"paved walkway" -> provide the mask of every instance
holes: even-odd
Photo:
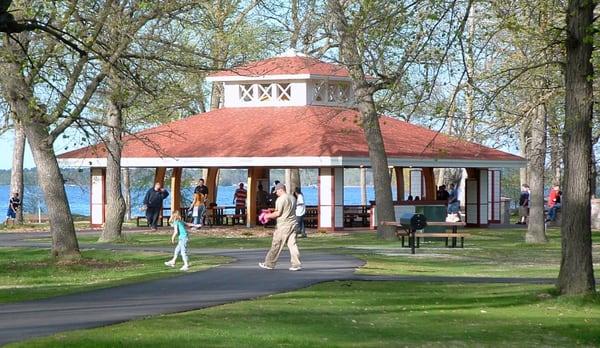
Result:
[[[399,277],[361,276],[353,274],[364,262],[352,256],[328,253],[324,251],[302,251],[303,270],[299,272],[288,272],[289,256],[286,251],[282,255],[279,269],[269,271],[258,268],[257,263],[264,257],[266,250],[222,250],[190,249],[190,254],[216,254],[232,257],[236,260],[229,264],[203,271],[170,278],[151,281],[20,303],[0,305],[0,344],[77,329],[91,328],[158,314],[181,312],[303,288],[317,283],[335,280],[386,280],[462,282],[485,282],[552,283],[552,279],[444,277],[404,276]],[[0,234],[0,246],[49,247],[48,243],[22,241],[24,238],[43,237],[44,234]],[[92,247],[125,250],[146,250],[171,252],[172,248],[150,247],[131,247],[120,245],[94,245]]]

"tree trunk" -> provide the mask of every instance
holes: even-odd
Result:
[[[536,107],[531,113],[533,118],[531,125],[531,149],[530,158],[528,163],[529,183],[531,191],[530,196],[530,210],[528,222],[528,227],[525,239],[527,243],[546,243],[548,240],[545,233],[544,198],[544,179],[546,148],[546,122],[547,122],[545,105],[541,104]]]
[[[396,239],[396,230],[394,226],[385,226],[380,223],[383,221],[395,221],[395,215],[391,187],[391,180],[388,169],[388,163],[379,122],[379,116],[376,110],[372,95],[363,89],[357,87],[356,92],[359,101],[358,108],[362,116],[362,126],[364,130],[369,152],[369,157],[372,167],[375,190],[376,206],[378,221],[376,221],[377,231],[378,237],[383,239],[392,240]]]
[[[126,220],[132,220],[131,189],[131,176],[129,168],[122,168],[122,177],[124,196],[124,200],[126,208],[125,215]]]
[[[562,244],[562,257],[557,286],[561,294],[571,295],[595,293],[595,283],[592,259],[590,169],[592,145],[591,133],[593,110],[593,67],[591,61],[593,47],[590,38],[593,22],[594,8],[597,2],[584,0],[570,0],[567,11],[565,86],[564,160],[564,194],[562,202],[562,222],[561,226]]]
[[[529,152],[530,154],[530,126],[529,122],[525,118],[519,129],[519,141],[521,156],[529,162],[530,157]],[[520,185],[529,184],[529,178],[528,167],[523,167],[525,168],[520,168]]]
[[[21,63],[25,61],[21,48],[11,44],[10,48],[14,54],[11,61],[4,64],[0,70],[0,81],[3,87],[3,92],[10,107],[13,120],[20,123],[31,149],[37,169],[38,182],[43,192],[48,212],[52,242],[51,252],[54,257],[61,258],[79,258],[80,254],[72,217],[64,187],[64,180],[57,161],[52,142],[50,141],[49,128],[44,113],[38,106],[33,94],[33,90],[24,79],[21,67]]]
[[[16,222],[22,225],[23,221],[24,193],[23,166],[25,146],[25,142],[26,140],[23,128],[20,122],[16,120],[13,120],[14,126],[14,141],[13,156],[11,172],[11,179],[10,184],[11,190],[10,194],[18,193],[19,197],[21,200],[21,207],[16,213]]]
[[[356,48],[361,46],[357,43],[357,36],[348,24],[342,5],[337,1],[330,1],[329,5],[339,36],[340,45],[339,50],[340,59],[346,66],[352,79],[356,105],[361,116],[361,125],[364,131],[369,153],[369,157],[372,169],[375,192],[377,220],[376,224],[378,238],[393,240],[397,239],[395,226],[387,226],[382,224],[383,221],[395,221],[395,214],[392,195],[390,174],[388,168],[388,162],[379,122],[379,117],[373,96],[375,91],[368,82],[362,66],[364,52],[359,52]]]
[[[293,193],[296,187],[300,188],[301,186],[300,173],[298,168],[293,168],[291,169],[286,169],[285,171],[285,175],[286,185],[288,188],[288,193]]]
[[[41,186],[48,211],[50,226],[50,230],[52,237],[52,255],[57,258],[66,259],[80,258],[80,254],[72,217],[64,186],[64,179],[60,170],[52,144],[47,141],[49,135],[47,126],[33,119],[32,122],[24,122],[23,125],[34,159],[36,165],[39,185]]]
[[[560,186],[561,180],[561,171],[560,167],[561,161],[561,145],[559,135],[558,123],[557,119],[556,110],[554,109],[548,114],[549,120],[549,132],[548,130],[549,139],[548,141],[550,149],[550,166],[552,179],[552,183]]]
[[[122,239],[122,227],[126,208],[125,201],[122,194],[121,181],[121,163],[122,141],[122,109],[118,101],[115,100],[117,92],[113,90],[113,94],[109,97],[107,117],[107,123],[109,127],[107,138],[105,143],[107,150],[106,187],[107,208],[106,209],[106,221],[102,232],[98,242],[110,242]],[[114,87],[117,83],[111,83]]]

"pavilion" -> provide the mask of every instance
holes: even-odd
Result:
[[[321,229],[340,229],[344,227],[344,168],[364,168],[370,166],[367,144],[359,124],[359,113],[353,106],[353,93],[348,72],[344,67],[296,53],[286,54],[210,75],[207,80],[222,85],[224,93],[221,108],[141,131],[126,138],[122,158],[122,167],[156,168],[155,181],[164,181],[166,169],[172,167],[171,188],[171,208],[181,205],[180,185],[182,168],[208,168],[207,183],[210,192],[209,201],[214,202],[219,168],[248,168],[247,225],[256,225],[256,193],[259,182],[267,189],[270,185],[269,168],[318,168],[318,188],[317,227]],[[390,117],[381,116],[380,123],[390,167],[396,176],[398,212],[415,203],[402,202],[405,198],[405,180],[409,181],[410,195],[421,195],[423,205],[435,200],[434,168],[466,168],[468,175],[465,198],[467,224],[481,226],[500,221],[500,168],[522,167],[527,163],[521,157],[453,137]],[[102,143],[64,153],[58,157],[62,166],[91,167],[91,223],[96,226],[103,225],[105,216],[105,182],[106,150]],[[406,179],[404,168],[410,168]],[[371,216],[372,226],[377,218]]]

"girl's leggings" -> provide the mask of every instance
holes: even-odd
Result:
[[[187,247],[187,243],[188,239],[186,238],[180,238],[178,243],[174,251],[174,255],[173,258],[175,261],[180,253],[184,263],[184,264],[188,264]]]

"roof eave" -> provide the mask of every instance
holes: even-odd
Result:
[[[139,157],[133,158],[123,157],[121,163],[123,167],[141,168],[156,167],[194,167],[203,168],[208,167],[231,168],[242,168],[263,166],[269,167],[351,167],[370,166],[369,157],[345,156],[286,156],[284,157],[187,157],[183,158],[165,157]],[[460,159],[410,158],[388,157],[389,166],[404,167],[469,168],[521,168],[526,166],[526,160]],[[64,167],[106,167],[106,158],[59,158],[59,164]]]

